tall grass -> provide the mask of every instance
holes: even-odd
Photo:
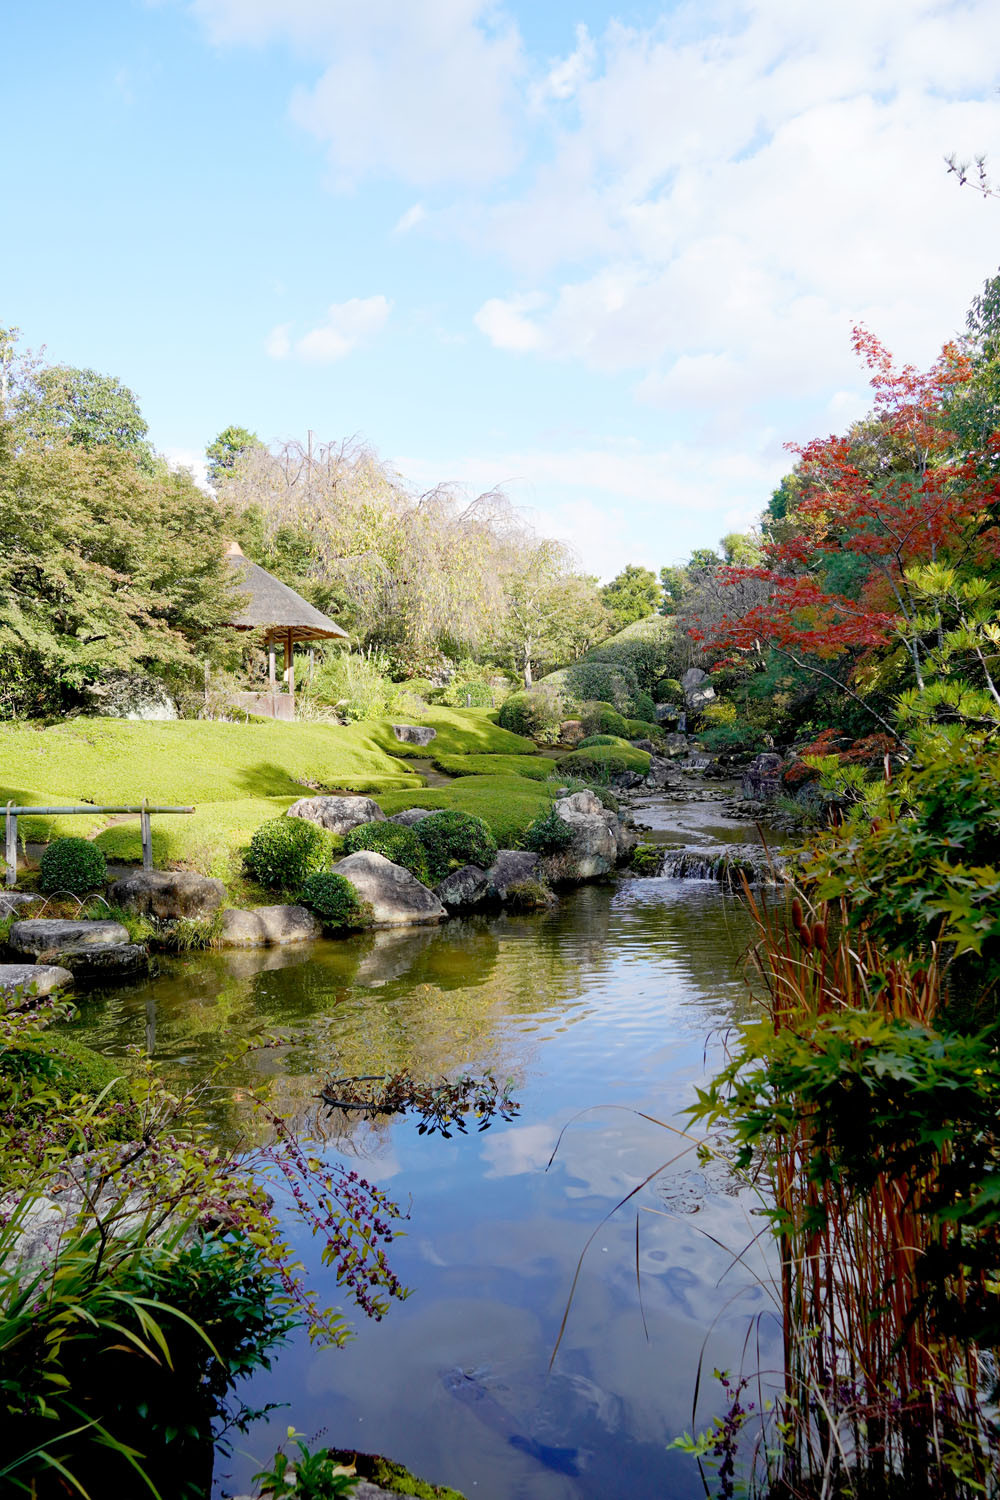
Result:
[[[840,1149],[865,1123],[864,1088],[879,1086],[879,1068],[897,1069],[901,1101],[908,1086],[906,1066],[892,1063],[894,1038],[938,1047],[935,1028],[943,1003],[942,974],[936,957],[922,970],[892,958],[846,929],[844,910],[792,901],[791,910],[769,908],[745,888],[758,936],[749,958],[763,999],[764,1021],[743,1029],[741,1049],[695,1114],[728,1118],[767,1179],[774,1206],[771,1216],[780,1255],[780,1295],[784,1348],[783,1386],[768,1436],[760,1442],[768,1494],[817,1500],[840,1495],[970,1497],[997,1493],[998,1430],[985,1396],[984,1357],[938,1315],[942,1297],[929,1294],[928,1267],[953,1265],[947,1294],[953,1306],[996,1294],[985,1271],[957,1256],[944,1183],[952,1150],[947,1128],[935,1133],[933,1146],[898,1138],[887,1148],[892,1118],[868,1144],[872,1170],[863,1168],[864,1140]]]

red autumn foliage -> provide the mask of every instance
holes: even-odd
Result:
[[[1000,537],[990,512],[1000,499],[1000,482],[982,460],[1000,450],[1000,433],[990,436],[982,453],[956,454],[954,437],[946,422],[947,401],[972,375],[970,360],[950,343],[928,372],[893,367],[891,356],[871,333],[854,329],[854,348],[871,370],[875,417],[865,431],[789,446],[799,457],[795,508],[765,547],[764,565],[752,568],[729,567],[719,575],[730,585],[751,578],[768,585],[768,597],[747,610],[729,615],[700,636],[716,649],[732,654],[773,646],[827,661],[850,651],[885,647],[920,609],[905,570],[920,563],[995,558],[1000,548]],[[860,582],[852,594],[837,591],[827,584],[832,573],[842,572],[846,556]]]

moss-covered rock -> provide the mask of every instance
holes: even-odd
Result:
[[[354,1452],[350,1450],[330,1449],[331,1456],[346,1467],[354,1467],[359,1476],[394,1494],[416,1497],[416,1500],[466,1500],[461,1493],[449,1487],[433,1485],[417,1477],[402,1465],[381,1456]]]

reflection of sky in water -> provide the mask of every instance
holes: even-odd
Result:
[[[290,1403],[238,1442],[226,1488],[242,1487],[292,1422],[308,1434],[393,1455],[426,1476],[485,1500],[660,1500],[702,1493],[694,1464],[665,1445],[691,1423],[691,1394],[706,1333],[706,1401],[712,1366],[736,1368],[750,1321],[770,1308],[766,1295],[714,1240],[739,1251],[762,1229],[749,1198],[734,1196],[724,1173],[686,1153],[604,1226],[600,1220],[638,1181],[685,1148],[683,1139],[635,1113],[637,1108],[673,1125],[719,1047],[719,1032],[746,1002],[738,958],[748,939],[743,914],[714,888],[667,879],[580,889],[550,915],[473,922],[320,945],[305,953],[205,955],[170,964],[149,983],[85,1007],[78,1034],[116,1049],[154,1034],[160,1066],[176,1081],[196,1077],[233,1039],[261,1024],[295,1034],[293,1044],[248,1058],[216,1107],[220,1131],[239,1128],[238,1087],[269,1078],[276,1099],[306,1120],[322,1075],[408,1066],[424,1077],[488,1066],[517,1080],[518,1120],[463,1139],[421,1138],[406,1120],[355,1130],[349,1150],[401,1200],[413,1199],[407,1236],[392,1247],[392,1263],[414,1295],[340,1351],[314,1350],[299,1338],[245,1393],[250,1404]],[[546,1373],[577,1259],[595,1227],[554,1371]],[[575,1449],[575,1476],[546,1465],[538,1454]],[[775,1329],[763,1320],[764,1365],[775,1364]],[[642,1298],[650,1340],[643,1333],[636,1287],[636,1213]],[[316,1246],[306,1241],[301,1254],[322,1285]],[[473,1382],[448,1380],[458,1369],[473,1373]],[[564,1126],[555,1164],[544,1167]]]

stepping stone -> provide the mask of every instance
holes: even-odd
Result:
[[[94,947],[129,944],[128,930],[119,923],[103,920],[35,918],[17,921],[11,927],[7,941],[8,947],[17,954],[29,955],[36,960],[45,952],[85,946]]]
[[[149,956],[145,944],[125,942],[100,945],[82,943],[47,951],[41,956],[45,964],[54,964],[70,972],[74,979],[96,982],[101,981],[111,982],[143,972],[148,968]]]
[[[0,1001],[13,997],[20,990],[22,999],[29,999],[48,995],[59,989],[73,985],[73,975],[68,969],[54,965],[26,964],[0,964]]]

